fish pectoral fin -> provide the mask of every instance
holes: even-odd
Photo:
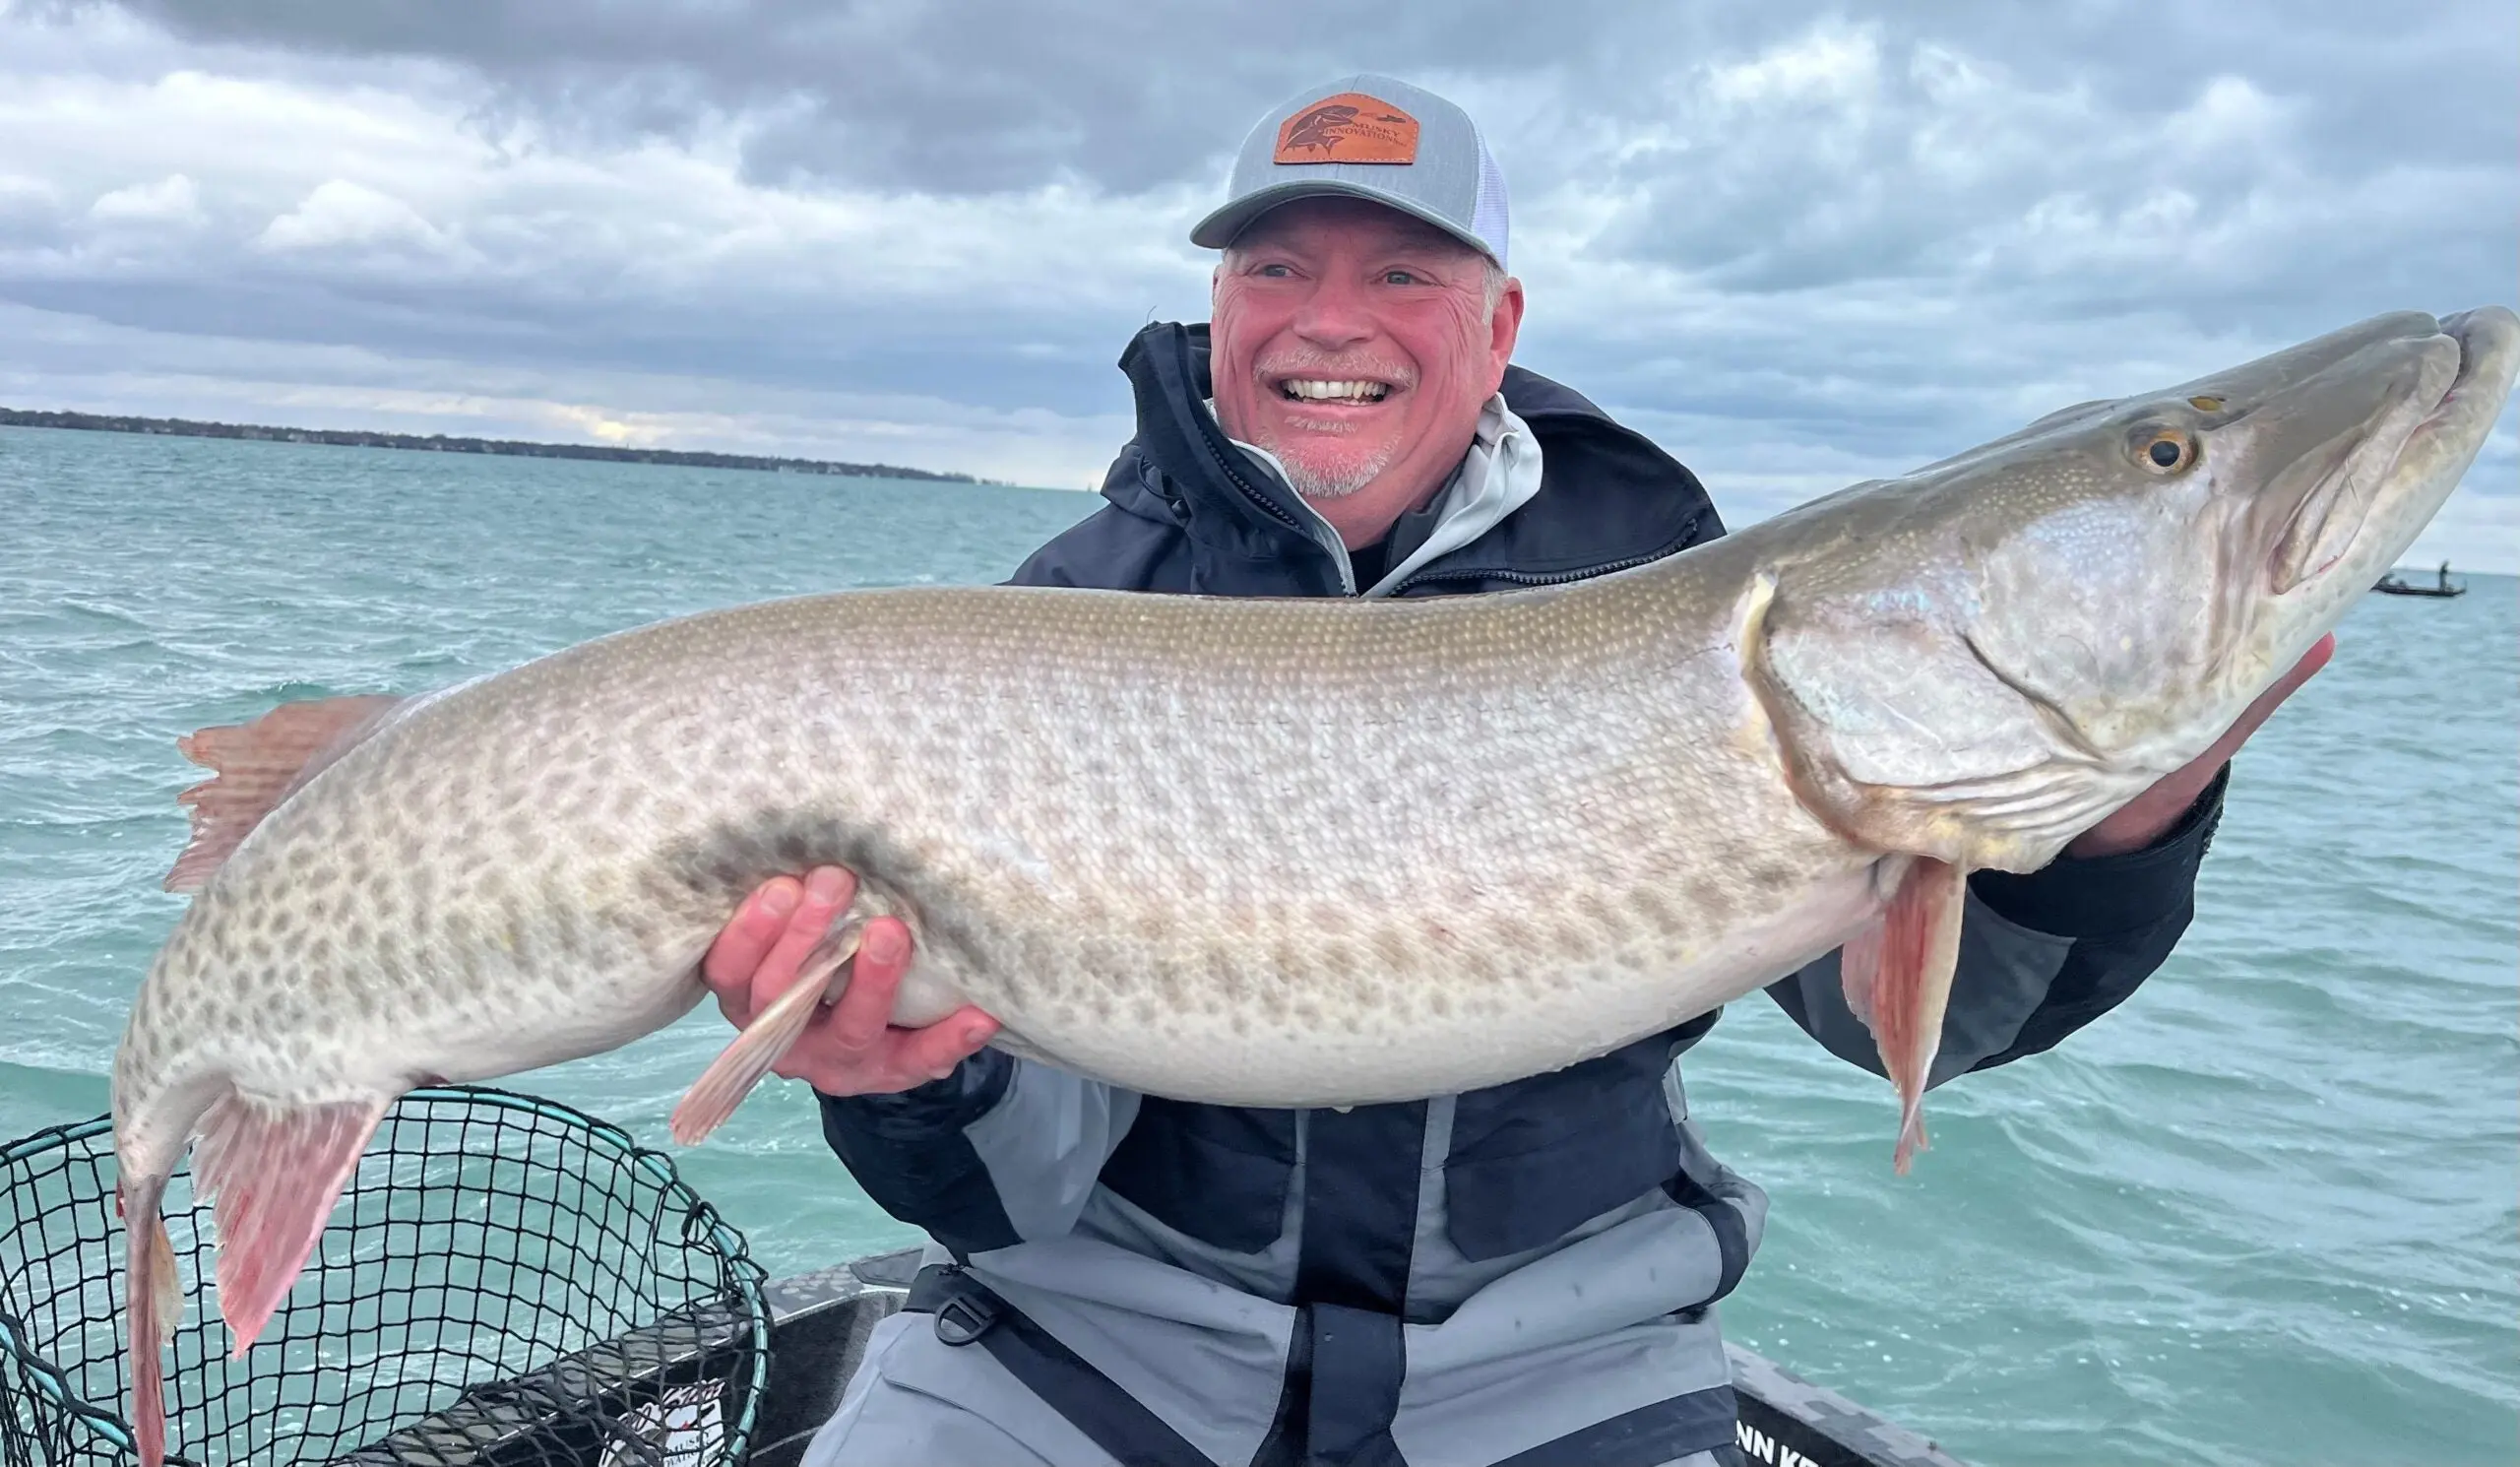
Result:
[[[407,700],[384,695],[361,695],[284,703],[242,725],[209,727],[177,739],[177,747],[189,761],[215,770],[213,778],[182,791],[177,800],[192,810],[191,839],[162,883],[169,892],[190,892],[204,885],[253,829],[292,792],[371,732],[390,710]]]
[[[850,919],[831,930],[804,959],[792,984],[746,1026],[701,1075],[670,1116],[670,1132],[679,1144],[697,1144],[724,1122],[795,1042],[824,1002],[846,989],[850,970],[865,928],[862,919]]]
[[[284,1299],[321,1233],[391,1099],[357,1100],[321,1105],[279,1107],[229,1092],[206,1116],[194,1162],[200,1187],[214,1197],[218,1244],[216,1274],[219,1308],[235,1338],[230,1358],[241,1358]]]
[[[1902,1109],[1900,1132],[1894,1155],[1894,1169],[1904,1176],[1915,1152],[1927,1146],[1921,1106],[1938,1045],[1957,959],[1966,889],[1966,868],[1926,857],[1908,857],[1882,916],[1844,947],[1841,957],[1842,984],[1849,1006],[1873,1034],[1885,1070],[1896,1087]]]

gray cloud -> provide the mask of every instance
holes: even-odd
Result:
[[[1063,173],[1125,193],[1194,176],[1233,141],[1220,119],[1246,119],[1292,88],[1351,69],[1416,70],[1478,78],[1556,77],[1568,116],[1636,121],[1666,104],[1661,80],[1706,58],[1758,52],[1831,12],[1746,0],[1677,6],[1564,0],[1540,17],[1515,0],[1429,7],[1287,0],[1261,13],[1233,5],[1041,5],[1004,0],[911,6],[806,0],[389,0],[346,7],[309,0],[129,0],[125,8],[197,40],[360,56],[425,57],[466,65],[511,89],[509,101],[587,124],[675,131],[711,110],[767,110],[777,117],[749,147],[757,168],[949,192],[1018,188]],[[2407,9],[2352,2],[2023,6],[1994,0],[1886,9],[1880,24],[1893,47],[1922,44],[1994,61],[2088,94],[2097,119],[2176,112],[2215,74],[2249,75],[2272,93],[2317,96],[2311,140],[2331,157],[2376,167],[2415,150],[2472,159],[2509,159],[2520,130],[2511,91],[2520,13],[2489,0]],[[55,13],[105,0],[54,0]]]
[[[449,4],[410,0],[352,6],[248,0],[139,0],[127,8],[195,40],[358,56],[423,57],[463,64],[501,84],[503,102],[587,128],[685,132],[714,111],[761,111],[766,124],[744,149],[751,177],[804,175],[880,186],[962,192],[1020,188],[1062,174],[1127,193],[1185,178],[1234,143],[1216,126],[1220,115],[1245,119],[1315,77],[1383,64],[1448,70],[1529,66],[1534,43],[1616,30],[1627,7],[1610,0],[1575,0],[1553,8],[1548,27],[1533,27],[1517,0],[1476,0],[1441,8],[1294,0],[1269,7],[1266,36],[1255,35],[1250,8],[1221,5],[1041,5],[1010,0],[912,6],[804,0],[662,0],[634,7],[598,0]]]
[[[2169,382],[2381,309],[2520,299],[2520,14],[2506,4],[2021,7],[1984,0],[1858,15],[1802,6],[1578,0],[1532,20],[1524,7],[1272,6],[1262,34],[1247,7],[619,3],[288,5],[220,0],[0,0],[0,302],[149,346],[150,371],[122,371],[54,329],[0,341],[0,380],[217,397],[222,380],[354,410],[416,414],[471,374],[521,421],[566,422],[588,403],[679,442],[807,435],[818,404],[958,467],[953,425],[983,432],[998,465],[1033,433],[1045,481],[1079,482],[1126,402],[1111,359],[1143,320],[1203,315],[1208,258],[1182,241],[1250,117],[1297,85],[1355,69],[1390,70],[1446,90],[1482,117],[1514,188],[1517,267],[1534,291],[1522,355],[1643,423],[1707,477],[1735,515],[1939,456],[2067,402]],[[2473,525],[2520,564],[2507,431],[2475,480]]]

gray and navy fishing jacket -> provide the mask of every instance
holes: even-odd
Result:
[[[1738,1283],[1762,1234],[1765,1194],[1712,1158],[1690,1118],[1676,1060],[1717,1022],[1711,1013],[1582,1064],[1471,1093],[1341,1111],[1230,1108],[1145,1097],[985,1050],[946,1078],[898,1095],[822,1099],[826,1137],[872,1200],[935,1240],[919,1296],[949,1341],[979,1336],[1040,1400],[1005,1403],[1011,1413],[1053,1408],[1125,1460],[1197,1463],[1541,1464],[1644,1467],[1732,1442],[1734,1404],[1711,1308]],[[1568,581],[1654,561],[1725,533],[1692,473],[1570,389],[1511,367],[1461,474],[1380,546],[1352,558],[1258,451],[1228,441],[1207,404],[1206,328],[1160,323],[1136,337],[1119,363],[1134,387],[1139,432],[1108,472],[1104,507],[1032,555],[1016,582],[1227,596],[1453,595]],[[2190,920],[2194,877],[2222,800],[2220,780],[2185,820],[2149,850],[2018,874],[1975,874],[1934,1082],[2044,1051],[2122,1001],[2162,962]],[[1847,1061],[1879,1072],[1873,1039],[1842,1000],[1833,954],[1767,990],[1804,1031]]]

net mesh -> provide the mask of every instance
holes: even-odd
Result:
[[[351,1463],[559,1467],[719,1467],[743,1461],[768,1359],[761,1272],[738,1235],[681,1180],[668,1161],[613,1126],[550,1102],[470,1086],[413,1091],[386,1115],[306,1268],[252,1349],[236,1360],[217,1308],[211,1213],[179,1170],[162,1204],[185,1285],[185,1313],[165,1358],[169,1460],[192,1464]],[[134,1463],[121,1334],[123,1251],[108,1119],[41,1131],[0,1152],[0,1459],[8,1467]]]

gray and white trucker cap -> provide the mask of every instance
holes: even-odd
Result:
[[[1297,198],[1329,195],[1355,197],[1388,205],[1444,229],[1505,265],[1509,217],[1504,181],[1475,123],[1462,108],[1431,93],[1388,77],[1361,73],[1312,88],[1269,112],[1246,136],[1232,171],[1226,203],[1195,225],[1190,241],[1205,248],[1223,248],[1262,213]]]

